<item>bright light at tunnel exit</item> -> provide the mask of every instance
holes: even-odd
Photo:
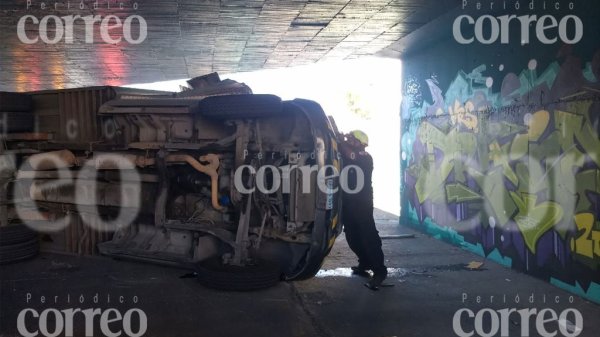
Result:
[[[399,116],[401,95],[401,60],[395,59],[372,57],[366,57],[354,60],[329,62],[320,62],[312,65],[229,74],[219,74],[222,79],[230,79],[245,83],[257,94],[275,94],[286,100],[297,98],[311,99],[319,103],[327,114],[333,116],[341,132],[347,132],[354,129],[361,129],[369,135],[371,145],[366,149],[373,156],[375,169],[373,174],[374,204],[376,208],[398,215],[400,210],[400,147],[400,120]],[[180,80],[130,85],[131,87],[156,90],[179,91],[179,85],[186,85],[186,79]]]

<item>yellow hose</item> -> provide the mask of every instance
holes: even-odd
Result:
[[[203,165],[193,157],[189,155],[173,154],[166,157],[166,162],[186,162],[191,166],[198,171],[203,173],[209,175],[211,179],[211,202],[214,209],[221,210],[224,208],[219,204],[218,197],[218,170],[220,163],[218,155],[214,154],[209,154],[199,157],[200,161],[205,161],[209,163],[207,165]]]

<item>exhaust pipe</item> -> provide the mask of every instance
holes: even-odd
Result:
[[[221,211],[224,208],[219,203],[218,197],[219,179],[217,171],[220,165],[220,160],[218,155],[214,154],[209,154],[199,157],[200,162],[190,155],[182,154],[171,154],[166,157],[166,161],[170,163],[187,163],[196,170],[211,177],[211,203],[214,209]],[[50,170],[69,168],[80,164],[74,154],[68,150],[61,150],[32,155],[27,160],[28,165],[35,171]],[[128,165],[133,165],[139,167],[153,166],[155,163],[155,159],[131,154],[120,154],[113,156],[96,156],[92,160],[95,168],[101,170],[115,170]],[[200,161],[205,161],[209,163],[204,166]],[[36,196],[40,195],[39,191],[35,191]]]

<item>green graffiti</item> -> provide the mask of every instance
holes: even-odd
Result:
[[[559,159],[554,161],[555,164],[548,170],[548,177],[553,178],[550,198],[561,205],[564,211],[563,221],[554,227],[561,237],[565,239],[568,232],[574,228],[572,221],[573,216],[577,211],[578,205],[584,205],[588,198],[583,194],[579,194],[584,198],[577,198],[578,185],[584,183],[590,186],[590,181],[586,180],[578,180],[574,174],[577,170],[584,166],[585,159],[585,155],[574,147],[560,155]]]
[[[517,135],[513,140],[511,144],[509,156],[510,156],[510,160],[518,160],[522,158],[528,154],[529,150],[529,138],[525,135]]]
[[[595,76],[593,71],[591,62],[587,62],[586,65],[586,66],[583,72],[585,78],[590,82],[597,82],[598,78],[597,80],[596,76]]]
[[[426,200],[435,196],[435,201],[443,201],[443,193],[438,192],[443,189],[444,183],[455,166],[456,159],[461,160],[462,156],[471,157],[475,153],[476,140],[474,135],[470,133],[461,133],[455,127],[447,134],[443,132],[428,122],[424,122],[419,129],[417,133],[422,143],[427,145],[428,155],[422,158],[419,164],[420,166],[417,182],[415,187],[418,200],[422,203]],[[441,164],[437,167],[433,149],[437,149],[444,154]]]
[[[514,135],[514,134],[521,133],[527,130],[526,126],[521,126],[503,121],[501,122],[492,122],[484,129],[487,130],[487,136],[492,139],[502,138]]]
[[[574,111],[578,111],[583,113],[575,113],[557,110],[555,113],[556,127],[559,131],[561,136],[561,146],[564,152],[576,146],[575,140],[582,147],[596,165],[600,166],[600,160],[598,153],[600,146],[600,140],[596,131],[590,121],[589,112],[591,105],[594,103],[590,101],[581,101],[572,104],[570,108]]]
[[[576,175],[576,193],[578,202],[574,213],[580,213],[590,209],[592,205],[591,201],[586,197],[586,192],[593,192],[600,195],[600,170],[592,169],[594,170],[587,170],[580,172]]]
[[[475,180],[483,192],[486,199],[486,209],[492,209],[499,225],[503,226],[510,221],[517,209],[516,205],[507,192],[503,180],[503,173],[498,169],[489,171],[487,175],[484,175],[473,168],[469,168],[468,172]]]
[[[482,199],[481,195],[475,192],[464,185],[459,183],[454,184],[450,184],[446,185],[446,191],[448,202],[457,202],[459,203],[473,201]]]
[[[437,204],[483,201],[498,225],[502,226],[514,220],[522,230],[533,223],[540,223],[540,231],[527,230],[528,248],[534,252],[538,238],[553,226],[564,240],[568,232],[574,228],[571,218],[574,214],[590,208],[592,205],[585,192],[598,190],[595,173],[585,172],[574,174],[575,170],[581,169],[587,157],[600,166],[597,153],[600,148],[600,141],[589,117],[592,101],[581,101],[568,104],[566,109],[552,112],[540,110],[530,115],[525,127],[504,121],[492,122],[486,120],[485,113],[479,112],[474,116],[475,109],[469,98],[463,107],[457,98],[474,94],[474,84],[480,83],[481,73],[486,67],[480,67],[468,74],[462,73],[454,81],[446,94],[446,100],[454,99],[445,116],[439,108],[436,126],[427,121],[422,122],[417,131],[417,138],[427,147],[427,155],[417,156],[407,172],[416,178],[415,192],[420,203],[428,200]],[[548,224],[546,218],[532,218],[525,216],[532,206],[539,213],[539,206],[531,205],[531,196],[523,199],[515,196],[528,195],[545,198],[541,205],[551,207],[562,205],[554,216],[561,215]],[[522,79],[527,76],[528,85],[553,84],[557,65],[552,65],[539,79],[534,72],[526,71],[521,74]],[[468,189],[465,184],[470,177],[476,181],[479,190]],[[460,118],[462,111],[469,115],[468,124]],[[452,173],[452,182],[447,182]],[[473,168],[472,162],[479,164]]]
[[[549,188],[547,179],[546,178],[546,173],[537,160],[530,158],[523,159],[516,165],[516,169],[519,180],[517,188],[519,192],[523,193],[536,194]]]
[[[563,215],[563,211],[560,205],[554,202],[547,201],[537,204],[537,196],[532,194],[527,194],[523,193],[521,197],[517,193],[510,191],[511,198],[515,201],[518,208],[518,212],[514,219],[518,226],[523,236],[525,242],[530,251],[536,253],[536,245],[540,237],[555,226],[561,219]]]
[[[521,96],[525,95],[530,92],[532,89],[541,85],[547,86],[548,88],[552,87],[557,77],[557,75],[560,71],[560,65],[555,62],[550,65],[542,75],[538,77],[536,71],[527,69],[521,72],[519,76],[520,84],[521,84],[518,90],[512,93],[511,96],[515,94]]]
[[[561,68],[558,63],[552,63],[539,77],[536,69],[528,69],[521,72],[516,83],[508,76],[508,88],[515,86],[515,91],[498,93],[493,93],[484,74],[486,67],[480,66],[470,72],[460,71],[441,98],[443,92],[432,81],[428,83],[435,98],[433,105],[425,104],[413,114],[419,118],[406,118],[410,140],[402,143],[411,158],[403,168],[404,172],[414,178],[415,185],[404,190],[406,194],[416,196],[419,204],[413,204],[414,197],[407,200],[411,223],[424,227],[431,234],[503,263],[515,257],[513,249],[524,250],[545,257],[536,261],[553,261],[567,257],[594,271],[600,266],[600,223],[597,219],[600,190],[600,138],[598,134],[597,117],[590,114],[597,112],[598,99],[589,97],[598,93],[596,89],[583,86],[571,94],[538,108],[536,94],[544,103],[544,93],[553,92]],[[425,213],[438,207],[446,207],[449,215],[432,220]],[[524,244],[516,238],[506,242],[503,235],[517,227]],[[585,78],[592,83],[597,81],[589,62],[583,72]],[[539,241],[550,232],[555,233],[557,240]],[[457,233],[468,235],[470,243],[455,240],[462,239]],[[600,293],[592,291],[591,297],[600,303]],[[468,230],[474,222],[482,229],[473,232]],[[533,105],[518,105],[525,99]],[[430,203],[427,209],[422,208],[425,201]],[[448,207],[452,203],[462,207]]]
[[[510,159],[509,152],[509,145],[500,146],[498,142],[495,141],[489,146],[490,150],[489,154],[494,166],[501,166],[503,170],[503,174],[514,184],[518,184],[518,178],[511,166],[509,160]]]
[[[582,288],[579,282],[575,282],[575,286],[561,281],[555,278],[551,278],[550,283],[560,288],[600,304],[600,284],[596,283],[592,283],[588,288],[587,291]]]

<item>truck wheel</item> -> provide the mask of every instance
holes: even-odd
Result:
[[[207,287],[220,290],[233,291],[249,291],[267,288],[274,286],[282,280],[280,267],[275,264],[265,261],[257,261],[255,265],[240,266],[226,265],[222,263],[220,258],[215,258],[204,261],[196,265],[196,270],[198,279],[201,284]]]
[[[213,96],[203,99],[199,104],[199,112],[202,116],[213,119],[228,119],[251,118],[275,116],[282,114],[282,101],[278,96],[265,94],[244,94],[240,95]]]

